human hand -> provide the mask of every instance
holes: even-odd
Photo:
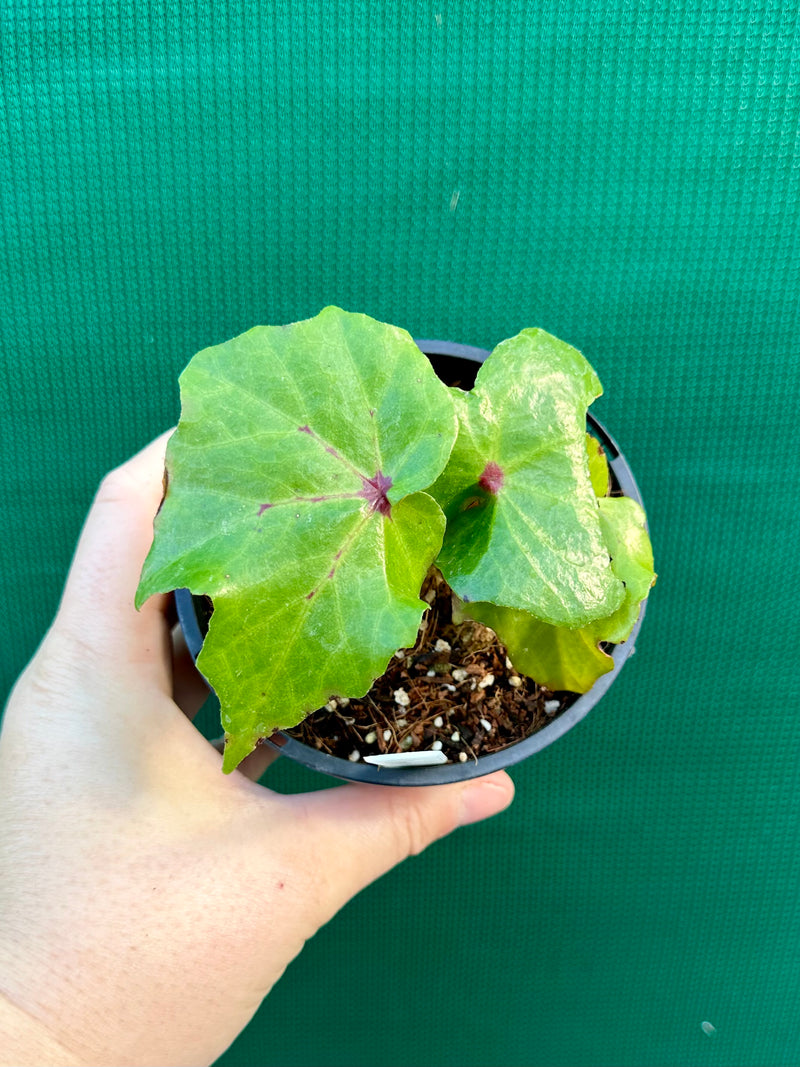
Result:
[[[305,795],[282,796],[254,783],[266,765],[260,748],[233,775],[222,775],[220,753],[190,724],[198,693],[174,665],[165,598],[152,598],[137,614],[132,602],[161,492],[165,435],[106,477],[87,519],[55,621],[9,699],[0,740],[0,915],[0,1060],[7,1064],[209,1064],[239,1034],[301,946],[355,893],[404,858],[458,827],[494,814],[510,804],[514,788],[504,772],[457,785],[400,789],[352,784]]]

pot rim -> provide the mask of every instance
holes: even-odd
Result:
[[[283,755],[308,768],[339,779],[374,784],[398,786],[438,785],[468,780],[510,767],[549,746],[580,722],[607,692],[627,660],[635,652],[635,643],[645,615],[647,602],[645,597],[632,632],[625,642],[615,645],[611,653],[614,664],[612,670],[600,677],[592,687],[550,723],[526,738],[497,751],[467,761],[412,767],[381,767],[359,761],[353,762],[313,749],[282,730],[264,741]],[[632,471],[616,441],[591,413],[587,413],[587,425],[602,444],[610,466],[622,492],[643,506],[642,497]],[[195,660],[202,646],[203,637],[197,617],[193,595],[187,588],[174,591],[177,615],[190,653]],[[488,350],[452,342],[420,338],[415,344],[428,356],[446,356],[481,363],[490,355]]]

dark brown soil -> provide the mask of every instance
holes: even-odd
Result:
[[[365,697],[358,699],[337,698],[286,733],[308,745],[345,759],[359,760],[368,755],[440,748],[450,761],[470,760],[521,740],[545,726],[577,699],[576,693],[551,693],[512,669],[504,648],[491,629],[472,621],[453,623],[451,590],[437,570],[431,570],[421,595],[431,605],[424,615],[415,647],[399,651]]]

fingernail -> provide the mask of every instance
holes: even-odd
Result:
[[[474,780],[466,785],[461,795],[461,806],[459,825],[465,826],[488,818],[507,808],[514,796],[514,788],[511,779],[503,773],[495,776]]]

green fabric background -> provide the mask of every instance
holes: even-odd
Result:
[[[331,302],[406,326],[413,334],[489,346],[527,326],[540,325],[583,350],[607,388],[594,410],[621,442],[647,502],[660,575],[635,656],[603,703],[559,743],[513,771],[519,796],[509,813],[445,841],[367,889],[306,947],[221,1065],[612,1067],[795,1065],[800,1061],[800,879],[798,662],[798,428],[800,26],[795,0],[586,0],[539,2],[201,0],[170,3],[0,0],[0,343],[2,347],[3,687],[11,685],[52,615],[82,518],[100,475],[177,418],[176,375],[195,351],[261,322],[291,322]],[[273,779],[287,791],[320,784],[300,769],[279,765]]]

